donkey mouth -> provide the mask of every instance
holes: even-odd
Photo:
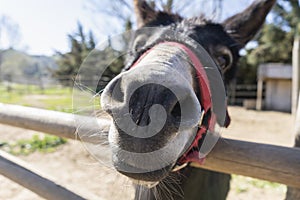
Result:
[[[132,180],[132,181],[134,184],[144,186],[148,188],[152,188],[158,185],[159,183],[159,181],[154,182],[142,181],[137,181],[133,179]]]
[[[160,181],[164,179],[171,173],[175,171],[179,170],[177,163],[179,158],[181,157],[192,142],[195,136],[196,132],[194,128],[193,129],[185,130],[177,134],[179,136],[168,142],[165,147],[159,150],[155,151],[142,152],[128,151],[124,149],[120,146],[120,141],[114,141],[113,134],[116,130],[111,127],[111,138],[112,162],[115,169],[120,173],[126,176],[131,179],[133,179],[135,183],[141,184],[148,187],[155,185],[155,183]],[[133,141],[130,145],[136,145]]]
[[[143,172],[141,171],[145,171],[144,169],[140,169],[135,167],[133,167],[123,162],[119,162],[116,164],[115,162],[114,166],[117,171],[122,174],[132,179],[134,183],[135,183],[147,186],[153,186],[153,184],[160,181],[166,177],[167,177],[170,171],[172,170],[173,164],[172,164],[160,169],[152,171]],[[132,168],[129,170],[127,169]]]

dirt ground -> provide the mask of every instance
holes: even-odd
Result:
[[[31,164],[35,168],[51,177],[54,180],[79,194],[86,195],[96,195],[97,199],[114,200],[127,200],[133,198],[133,189],[129,180],[121,175],[119,175],[114,171],[100,164],[92,158],[79,141],[74,141],[68,140],[68,143],[59,147],[58,150],[52,153],[43,153],[37,152],[27,156],[20,156],[21,159]],[[292,146],[293,142],[292,135],[293,119],[291,115],[287,113],[264,111],[261,112],[249,110],[239,107],[230,107],[229,110],[232,120],[230,128],[222,130],[222,137],[287,146]],[[235,178],[231,185],[231,189],[227,199],[230,200],[246,200],[250,199],[279,200],[284,199],[285,191],[285,186],[273,188],[263,187],[255,187],[239,180],[239,178]],[[0,175],[0,200],[33,200],[42,199],[37,195]],[[10,141],[17,140],[21,138],[29,138],[37,132],[0,125],[0,141]]]

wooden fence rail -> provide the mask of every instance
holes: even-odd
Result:
[[[79,139],[79,135],[85,142],[98,143],[102,143],[101,138],[96,135],[91,134],[87,135],[88,132],[95,133],[107,133],[109,128],[109,120],[104,118],[97,120],[94,118],[81,116],[65,113],[54,111],[40,109],[0,103],[0,123],[22,128],[43,132],[55,135],[61,137],[72,139]],[[82,123],[82,126],[81,126],[77,123]]]
[[[239,174],[256,178],[277,182],[298,188],[300,188],[300,148],[290,148],[278,146],[227,139],[221,139],[216,145],[213,150],[208,156],[205,164],[200,166],[192,163],[193,166],[233,174]],[[0,104],[0,123],[44,132],[68,138],[76,139],[78,133],[84,134],[84,130],[93,135],[90,137],[86,135],[90,142],[95,142],[92,138],[99,139],[92,133],[107,132],[108,130],[110,121],[107,119],[98,119],[100,126],[96,127],[88,127],[88,122],[84,129],[77,130],[77,125],[74,116],[71,114],[63,114],[58,112],[12,105]],[[89,122],[89,118],[82,117],[83,121]],[[76,116],[78,120],[81,116]],[[0,173],[2,170],[0,166]]]
[[[65,188],[41,173],[33,169],[25,163],[18,159],[0,150],[0,174],[29,189],[40,196],[46,199],[51,200],[61,200],[66,199],[79,200],[90,199],[90,197],[82,197],[75,193]]]

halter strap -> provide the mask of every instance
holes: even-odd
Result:
[[[209,81],[203,66],[202,64],[194,52],[189,48],[183,44],[176,42],[165,42],[162,44],[167,44],[178,47],[185,52],[188,56],[192,64],[195,69],[199,88],[200,92],[200,103],[202,108],[203,116],[211,116],[208,120],[208,124],[203,124],[201,121],[196,135],[192,143],[186,152],[181,156],[177,162],[178,165],[182,165],[186,163],[195,162],[202,164],[205,158],[199,158],[199,154],[198,149],[199,141],[207,131],[208,129],[213,131],[216,120],[214,113],[210,112],[212,105],[211,97],[211,93],[209,85]],[[196,150],[192,150],[195,148]]]

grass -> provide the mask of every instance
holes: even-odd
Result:
[[[95,109],[100,109],[100,101],[99,97],[92,98],[92,94],[88,94],[87,92],[76,90],[73,95],[73,88],[63,87],[54,87],[42,89],[37,86],[31,85],[12,84],[8,87],[0,83],[0,103],[15,104],[25,106],[36,107],[44,109],[53,110],[62,112],[82,114],[89,113]],[[73,96],[76,98],[73,102]],[[72,105],[74,102],[74,106]]]
[[[0,84],[0,103],[4,103],[21,105],[26,106],[36,107],[45,109],[73,113],[72,104],[72,88],[60,87],[55,87],[42,89],[36,86],[32,85],[10,84],[9,86]],[[46,135],[42,137],[35,135],[30,139],[26,139],[18,140],[14,142],[0,142],[0,148],[6,151],[15,155],[27,155],[37,151],[44,152],[51,152],[55,151],[56,147],[66,143],[66,139],[55,136]]]
[[[3,103],[15,104],[19,105],[35,107],[52,110],[66,112],[72,112],[72,89],[64,87],[55,87],[42,89],[36,86],[32,85],[11,84],[9,87],[2,84],[0,84],[0,102]]]
[[[73,112],[72,105],[72,98],[71,98],[67,96],[62,96],[58,98],[51,98],[43,99],[39,100],[46,106],[44,108],[49,110],[53,110],[62,112],[66,112],[71,113]]]
[[[15,155],[27,155],[37,151],[42,152],[51,152],[55,151],[57,147],[61,145],[66,143],[67,141],[66,139],[55,136],[47,135],[42,136],[44,137],[40,137],[39,135],[35,135],[30,139],[22,139],[15,142],[11,142],[11,143],[4,142],[0,144],[0,148],[7,152],[8,152]]]
[[[256,188],[266,190],[278,190],[284,192],[286,191],[286,186],[278,183],[266,181],[248,177],[246,177],[238,175],[232,175],[232,180],[231,180],[234,186],[236,193],[243,193],[247,192],[252,189],[251,188],[255,187]]]

